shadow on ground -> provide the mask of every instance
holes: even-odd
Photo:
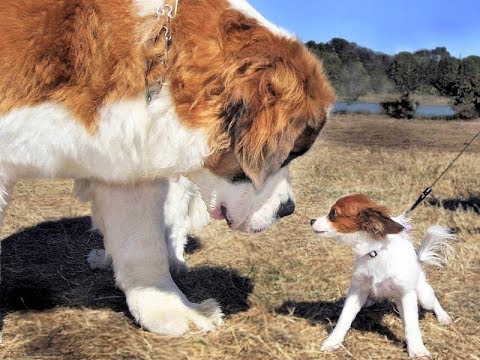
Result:
[[[427,201],[428,205],[442,208],[449,211],[472,211],[480,216],[480,195],[470,195],[469,197],[461,199],[462,198],[444,199],[432,198]],[[480,227],[476,227],[465,230],[470,234],[480,234]],[[460,231],[459,227],[452,229],[456,232]]]
[[[2,317],[12,311],[46,310],[57,307],[109,308],[114,311],[129,314],[123,293],[115,287],[112,270],[91,270],[86,261],[86,257],[92,249],[104,248],[101,235],[90,230],[91,226],[90,218],[84,217],[43,223],[10,236],[1,242],[1,265],[0,306]],[[203,266],[176,273],[174,277],[178,285],[191,301],[197,302],[213,297],[219,302],[226,315],[249,309],[248,298],[254,287],[251,280],[230,269],[210,266]],[[198,239],[190,238],[188,251],[194,251],[201,245]]]
[[[344,299],[332,302],[323,301],[315,302],[304,302],[286,301],[278,308],[274,311],[279,314],[292,316],[307,319],[312,324],[319,324],[332,325],[337,322],[344,304]],[[351,328],[364,332],[373,332],[381,335],[398,344],[403,344],[403,340],[399,339],[390,329],[382,324],[382,318],[387,314],[396,313],[391,303],[387,302],[381,302],[373,305],[367,308],[363,308],[359,313],[352,324]],[[420,318],[424,318],[424,312],[420,311]],[[333,327],[328,329],[329,334],[333,329]]]
[[[471,195],[467,198],[462,199],[458,198],[448,199],[443,199],[433,198],[428,200],[428,204],[432,206],[441,207],[447,210],[452,211],[457,211],[461,210],[466,211],[472,211],[476,213],[476,214],[480,214],[480,195]]]

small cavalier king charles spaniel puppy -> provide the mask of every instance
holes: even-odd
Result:
[[[452,320],[441,306],[427,280],[421,263],[441,266],[447,262],[444,256],[453,252],[452,248],[447,242],[455,237],[445,228],[438,225],[430,227],[417,253],[408,234],[408,221],[402,216],[395,218],[388,217],[388,209],[377,204],[365,195],[358,194],[344,197],[337,201],[326,216],[311,220],[311,224],[315,232],[322,237],[335,239],[352,246],[357,256],[349,289],[341,315],[333,331],[320,348],[324,351],[332,350],[339,347],[357,314],[369,297],[373,299],[390,299],[394,301],[404,324],[408,352],[410,357],[430,358],[430,355],[423,342],[420,330],[418,316],[418,301],[425,310],[432,310],[441,324],[450,324]]]

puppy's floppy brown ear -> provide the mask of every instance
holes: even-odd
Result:
[[[404,230],[403,226],[399,224],[386,215],[381,211],[377,209],[366,209],[361,211],[357,217],[357,222],[360,229],[372,235],[377,239],[381,239],[390,234],[395,234],[399,233]]]

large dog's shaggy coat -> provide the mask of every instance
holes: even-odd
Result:
[[[243,0],[181,0],[177,15],[168,25],[172,39],[167,53],[154,39],[159,25],[155,9],[164,2],[156,0],[7,0],[0,3],[0,222],[7,203],[8,190],[17,179],[33,177],[67,177],[88,182],[95,220],[104,235],[106,251],[112,256],[117,284],[124,290],[130,310],[142,326],[158,333],[176,335],[184,333],[191,321],[202,330],[212,330],[220,321],[220,310],[213,300],[200,305],[190,303],[175,285],[169,274],[163,208],[168,186],[157,186],[158,179],[186,175],[196,184],[209,211],[215,218],[226,219],[232,228],[250,232],[260,231],[294,210],[287,165],[291,160],[307,151],[321,130],[334,100],[334,94],[318,62],[297,39],[268,22]],[[151,102],[147,101],[147,80],[156,76],[166,77],[163,89]],[[165,68],[147,66],[156,57],[166,59]]]

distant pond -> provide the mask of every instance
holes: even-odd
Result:
[[[371,102],[357,102],[351,103],[341,102],[337,102],[332,112],[363,113],[380,114],[383,110],[379,103]],[[445,105],[419,105],[416,110],[416,115],[420,117],[446,117],[455,115],[455,111],[451,106]]]

